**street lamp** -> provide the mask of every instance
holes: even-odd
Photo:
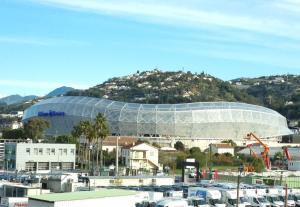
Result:
[[[240,182],[240,178],[242,171],[243,173],[244,168],[245,167],[241,164],[238,169],[237,185],[237,203],[236,207],[239,207],[239,196]]]

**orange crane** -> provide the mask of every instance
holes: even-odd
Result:
[[[264,162],[267,169],[270,169],[271,166],[270,163],[269,153],[270,149],[266,144],[262,142],[260,138],[258,138],[255,134],[251,132],[252,133],[247,134],[247,139],[249,139],[254,138],[259,144],[263,146],[264,150],[261,154],[262,156],[262,158]]]
[[[288,147],[283,147],[283,150],[285,155],[288,161],[289,159],[289,161],[292,160],[291,156],[288,150]]]

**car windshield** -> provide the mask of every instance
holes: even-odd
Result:
[[[228,199],[228,203],[232,205],[236,205],[237,201],[237,199]]]
[[[206,204],[205,200],[201,199],[196,199],[198,200],[193,200],[192,202],[193,206],[204,205]]]
[[[283,196],[279,196],[279,200],[284,202],[284,200],[285,200]]]
[[[241,203],[244,203],[249,201],[245,198],[245,197],[241,197],[240,199]]]
[[[211,205],[222,204],[220,200],[218,199],[209,199],[209,201]]]
[[[294,198],[295,201],[300,200],[300,195],[295,195]]]
[[[281,201],[279,197],[270,197],[270,201],[273,202],[277,201]]]
[[[294,200],[294,195],[290,195],[292,194],[288,195],[288,200]]]
[[[265,198],[261,197],[259,197],[256,199],[260,202],[265,203],[267,202]]]

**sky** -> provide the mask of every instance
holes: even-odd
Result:
[[[264,75],[291,74],[300,74],[300,0],[217,0],[211,1],[205,0],[108,0],[1,0],[0,7],[0,97],[13,94],[28,95],[43,95],[60,86],[69,86],[81,89],[86,89],[102,82],[112,77],[125,76],[136,72],[158,68],[164,71],[175,71],[179,70],[195,72],[199,73],[203,71],[224,80],[228,80],[240,77],[256,77]]]

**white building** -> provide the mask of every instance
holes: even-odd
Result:
[[[131,172],[134,174],[139,172],[140,171],[147,171],[154,172],[160,168],[158,161],[158,149],[146,143],[142,143],[131,147],[125,148],[122,149],[122,159],[124,163],[129,170]]]
[[[231,146],[231,145],[224,143],[220,143],[222,144],[212,144],[211,146],[211,150],[212,154],[216,154],[216,153],[220,154],[229,153],[233,155],[234,155],[234,147]]]
[[[288,161],[288,170],[293,171],[300,171],[300,160],[290,160],[292,161]]]
[[[76,144],[59,144],[37,143],[5,143],[5,153],[4,168],[8,170],[19,170],[43,172],[48,172],[52,170],[71,170],[75,168]]]

